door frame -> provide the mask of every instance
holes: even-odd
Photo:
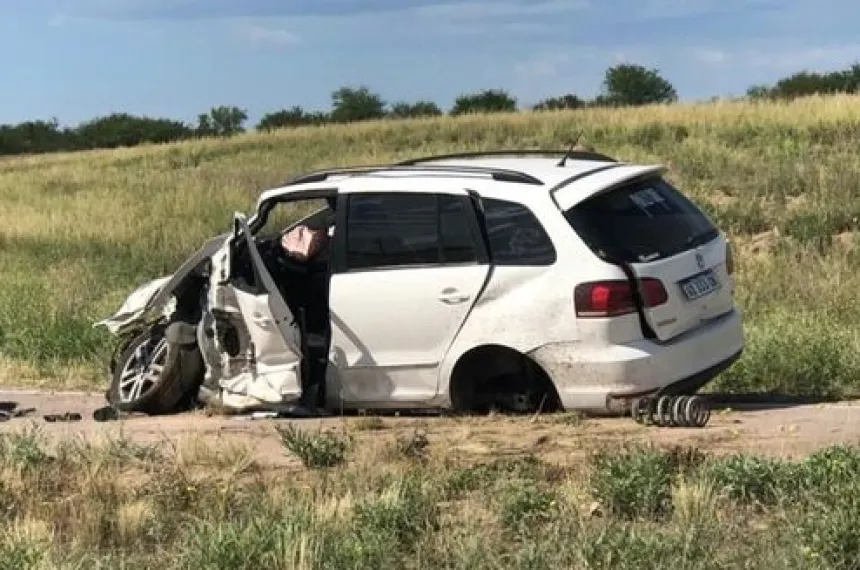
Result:
[[[350,197],[362,196],[419,195],[449,195],[463,199],[467,207],[467,221],[472,239],[476,248],[477,262],[430,264],[430,267],[465,265],[492,265],[488,237],[483,219],[480,195],[464,186],[457,187],[455,191],[444,191],[445,187],[441,185],[439,189],[422,192],[379,190],[357,191],[338,193],[335,220],[335,233],[331,245],[330,276],[347,273],[399,270],[418,270],[424,266],[419,265],[382,267],[351,269],[347,266],[348,224],[348,210]]]
[[[475,299],[455,333],[441,354],[436,369],[437,380],[435,384],[435,392],[430,398],[438,396],[440,384],[438,377],[441,372],[444,362],[462,327],[483,294],[492,276],[494,267],[490,254],[489,239],[483,215],[483,204],[479,194],[460,181],[448,181],[442,180],[422,181],[427,191],[397,190],[394,184],[400,182],[402,188],[415,188],[415,180],[408,180],[407,185],[396,179],[367,179],[358,184],[357,180],[353,181],[348,190],[338,193],[335,220],[335,233],[331,246],[330,269],[329,279],[353,274],[407,270],[418,271],[425,269],[483,266],[487,269],[485,277],[475,295]],[[446,195],[460,199],[465,207],[467,224],[476,255],[476,260],[467,262],[447,262],[418,265],[367,267],[351,269],[347,266],[347,248],[349,237],[348,227],[350,199],[355,196],[428,195],[437,197]],[[332,331],[339,326],[336,322],[337,315],[331,310]],[[388,407],[395,406],[401,402],[385,402]],[[340,381],[344,381],[343,371],[338,370]],[[336,348],[330,343],[329,352]]]
[[[268,269],[262,259],[254,241],[259,232],[265,225],[272,210],[279,205],[307,200],[339,198],[339,188],[327,186],[313,189],[284,193],[259,203],[255,214],[246,220],[240,212],[234,215],[232,235],[229,236],[227,246],[227,278],[224,284],[249,295],[258,296],[267,295],[269,308],[276,320],[275,324],[288,347],[297,353],[304,362],[302,367],[306,366],[306,336],[299,324],[299,346],[293,346],[294,341],[286,336],[278,321],[278,311],[273,310],[272,303],[274,299],[294,322],[298,321],[299,315],[294,315]],[[241,247],[248,251],[243,252],[248,256],[254,277],[254,284],[238,283],[233,262]],[[320,214],[322,210],[314,211],[284,227],[281,231],[286,232]],[[331,258],[329,258],[326,288],[331,277]],[[253,244],[254,252],[250,251]],[[332,242],[330,249],[334,247]]]

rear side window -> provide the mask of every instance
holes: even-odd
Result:
[[[525,205],[503,200],[483,198],[485,220],[488,233],[492,263],[496,265],[511,266],[541,266],[553,264],[556,260],[556,252],[552,242],[540,222]]]
[[[662,177],[650,177],[594,196],[573,207],[565,213],[565,217],[580,237],[598,256],[613,261],[632,263],[651,261],[672,256],[712,240],[719,236],[719,231],[700,210]]]
[[[348,204],[346,236],[346,264],[348,269],[392,268],[392,267],[476,262],[478,255],[475,245],[469,219],[471,212],[466,198],[446,195],[399,193],[383,194],[362,194],[350,196]]]

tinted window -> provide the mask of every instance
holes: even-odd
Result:
[[[716,238],[719,232],[703,213],[666,181],[659,177],[638,181],[598,195],[579,204],[566,213],[567,219],[586,244],[599,256],[630,263],[650,261],[671,256]]]
[[[469,227],[466,204],[457,197],[426,194],[405,194],[358,195],[350,197],[347,215],[347,255],[346,264],[349,269],[394,266],[470,262],[477,258]]]
[[[556,253],[551,240],[538,220],[528,208],[519,203],[492,199],[483,199],[485,216],[490,245],[492,262],[497,265],[550,265],[556,261]]]
[[[442,262],[447,263],[460,263],[477,261],[477,253],[469,221],[471,204],[467,199],[449,195],[439,195],[440,221],[439,225],[441,238],[442,254]]]

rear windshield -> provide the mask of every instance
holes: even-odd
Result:
[[[632,263],[651,261],[672,256],[715,239],[720,233],[705,215],[677,190],[661,177],[649,177],[619,187],[610,191],[601,193],[578,204],[565,213],[565,217],[584,242],[599,256],[609,261]]]

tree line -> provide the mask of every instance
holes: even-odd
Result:
[[[74,127],[62,127],[56,119],[27,121],[16,125],[0,125],[0,155],[30,154],[133,146],[145,143],[164,143],[203,137],[224,137],[246,132],[247,110],[234,106],[219,106],[199,115],[195,125],[170,119],[135,116],[127,113],[116,113],[84,122]],[[344,123],[386,118],[397,119],[440,116],[446,113],[435,103],[427,101],[389,103],[365,86],[347,87],[332,92],[330,111],[308,111],[298,106],[269,113],[263,116],[254,128],[259,131],[302,126]],[[624,62],[606,69],[599,95],[590,101],[571,93],[548,98],[531,107],[535,112],[594,107],[617,107],[672,103],[678,101],[678,94],[672,84],[655,69]],[[860,93],[860,63],[845,70],[820,73],[803,71],[780,80],[773,85],[754,85],[747,90],[746,97],[752,99],[787,99],[819,93]],[[460,95],[447,113],[452,116],[474,113],[510,112],[518,110],[517,100],[503,89],[487,89],[482,91]]]

